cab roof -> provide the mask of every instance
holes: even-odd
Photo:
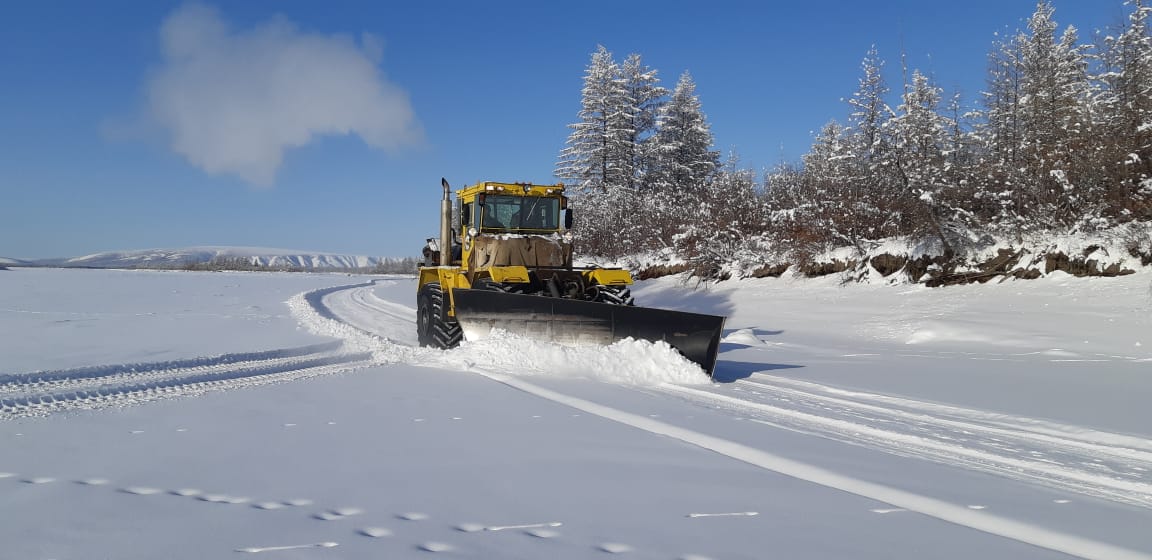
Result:
[[[565,187],[563,183],[557,183],[553,185],[540,185],[524,183],[482,182],[456,191],[458,198],[471,198],[482,193],[501,194],[515,196],[554,196],[563,195]]]

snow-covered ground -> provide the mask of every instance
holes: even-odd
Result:
[[[607,348],[565,348],[500,336],[447,352],[414,347],[413,278],[287,274],[15,269],[0,276],[0,559],[221,558],[254,554],[297,559],[420,558],[578,558],[713,559],[810,558],[1152,558],[1152,279],[1148,272],[1116,279],[1061,277],[934,289],[917,286],[837,285],[834,279],[739,281],[692,292],[672,279],[645,282],[634,290],[641,304],[729,315],[715,384],[667,348],[630,341]]]

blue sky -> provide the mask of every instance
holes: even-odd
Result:
[[[745,167],[761,170],[798,158],[809,148],[812,132],[831,119],[843,120],[866,51],[874,43],[887,63],[886,79],[897,90],[901,48],[910,65],[932,75],[941,86],[975,100],[985,81],[985,60],[996,32],[1020,30],[1036,5],[1032,0],[859,0],[727,2],[379,2],[267,0],[194,4],[170,1],[67,2],[48,0],[0,4],[0,256],[18,258],[77,256],[101,251],[216,245],[269,247],[381,256],[417,256],[424,239],[436,234],[440,176],[459,186],[483,180],[553,182],[554,163],[579,108],[581,78],[592,53],[601,43],[620,59],[636,51],[670,89],[682,71],[690,71],[720,150],[738,152]],[[1053,3],[1060,26],[1075,25],[1087,42],[1095,31],[1122,22],[1123,0],[1058,0]]]

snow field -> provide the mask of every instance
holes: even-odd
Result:
[[[648,282],[636,290],[641,303],[674,301],[694,311],[724,311],[731,316],[714,385],[667,347],[630,341],[608,348],[560,348],[501,334],[448,353],[414,346],[413,280],[394,276],[367,283],[335,275],[288,292],[280,275],[165,275],[195,293],[195,281],[243,286],[232,298],[192,298],[200,308],[155,305],[179,294],[138,291],[124,307],[155,308],[133,327],[106,297],[90,321],[129,328],[109,345],[122,359],[84,362],[75,350],[91,343],[69,322],[67,337],[36,347],[48,368],[0,368],[0,447],[0,512],[20,512],[0,535],[18,557],[193,558],[243,553],[305,558],[419,557],[423,556],[588,558],[598,555],[695,560],[762,557],[764,549],[792,557],[915,558],[928,549],[941,558],[1012,557],[1148,558],[1149,461],[1152,451],[1144,409],[1094,405],[1094,391],[1121,405],[1146,376],[1134,375],[1152,355],[1123,337],[1139,337],[1148,317],[1138,312],[1141,279],[1115,279],[1116,284],[1036,281],[975,291],[734,283],[691,294],[671,281]],[[0,330],[54,329],[37,307],[61,300],[7,302],[0,294]],[[279,305],[288,311],[261,319],[265,332],[249,335],[249,319],[218,310]],[[134,335],[178,315],[174,340]],[[1006,384],[1043,374],[1044,390]],[[119,276],[113,271],[87,271],[94,286]],[[200,324],[219,325],[217,336],[198,337]],[[45,295],[57,280],[77,276],[41,276]],[[73,304],[92,306],[80,291]]]

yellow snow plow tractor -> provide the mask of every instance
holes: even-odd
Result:
[[[634,280],[624,268],[573,267],[572,217],[562,185],[484,182],[457,191],[454,209],[448,182],[442,179],[443,194],[439,237],[430,239],[423,250],[425,262],[419,270],[417,302],[417,328],[420,345],[452,349],[463,339],[483,339],[495,328],[531,338],[571,345],[611,343],[626,338],[666,342],[711,375],[715,366],[725,317],[635,306],[629,287]]]

